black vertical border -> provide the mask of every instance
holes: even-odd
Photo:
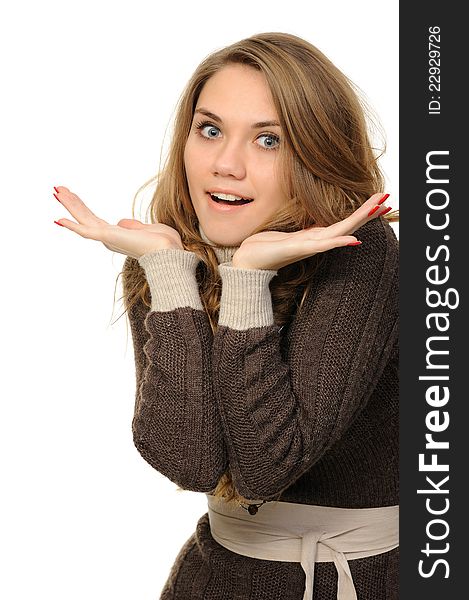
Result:
[[[467,95],[469,58],[466,21],[462,13],[464,3],[429,1],[422,3],[400,3],[400,154],[401,340],[400,391],[401,487],[400,536],[401,550],[400,573],[400,598],[405,600],[419,598],[445,600],[467,596],[465,542],[467,538],[469,515],[468,491],[465,483],[469,476],[469,443],[468,410],[469,398],[464,379],[469,372],[468,327],[464,318],[469,316],[466,309],[469,244],[467,197],[464,181],[469,171],[466,158],[468,108]],[[433,435],[434,439],[449,442],[449,449],[425,450],[428,415],[433,410],[439,410],[439,424],[449,417],[449,428]],[[430,83],[438,83],[438,79],[431,80],[429,46],[430,28],[439,28],[440,52],[439,89],[429,88]],[[448,350],[448,354],[439,355],[432,362],[449,365],[447,370],[427,370],[427,339],[432,336],[448,336],[448,341],[432,341],[433,349]],[[450,304],[459,296],[459,305],[454,308],[441,307],[429,308],[426,297],[427,289],[440,290],[442,297],[451,287]],[[448,386],[449,401],[437,408],[428,405],[425,391],[432,385]],[[426,178],[427,154],[433,151],[448,151],[447,155],[433,155],[432,162],[450,166],[448,170],[430,171],[431,178],[449,179],[448,183],[428,183]],[[428,192],[433,189],[444,189],[449,197],[448,207],[439,211],[428,207]],[[424,472],[419,469],[419,456],[425,452],[427,464],[431,459],[431,454],[436,453],[438,463],[449,465],[449,472]],[[426,317],[433,312],[446,313],[449,324],[447,332],[437,332],[434,318],[427,328]],[[427,475],[446,493],[418,494],[418,489],[434,489],[426,480]],[[449,273],[447,283],[431,284],[427,278],[427,268],[438,265],[429,275],[441,279]],[[445,222],[445,212],[449,219],[448,227],[440,231],[431,229],[426,222],[427,217],[436,224]],[[447,375],[450,380],[432,382],[418,377],[432,374]],[[430,100],[438,100],[441,106],[438,114],[429,114]],[[426,505],[428,497],[431,509],[442,510],[449,506],[446,514],[430,515]],[[443,202],[445,193],[431,192],[430,199]],[[432,551],[427,555],[422,552],[428,542]],[[419,572],[419,563],[422,559],[421,569],[429,576],[423,577]],[[442,540],[433,540],[427,536],[428,531]],[[432,261],[426,257],[427,247],[430,255],[437,258]],[[447,525],[430,521],[441,518]],[[450,480],[439,485],[448,474]]]

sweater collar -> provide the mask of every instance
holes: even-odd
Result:
[[[219,264],[231,262],[234,254],[239,247],[240,246],[217,246],[211,241],[207,237],[199,224],[199,231],[202,238],[205,242],[212,246],[214,252],[217,258]]]

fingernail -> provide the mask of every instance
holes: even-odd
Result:
[[[389,196],[391,194],[385,194],[378,203],[378,205],[380,205],[384,203]]]
[[[368,216],[371,216],[381,207],[378,205],[374,207],[368,214]]]
[[[61,202],[57,195],[55,193],[53,194],[56,199],[60,202]]]
[[[54,188],[55,192],[59,193],[58,189],[56,189],[58,188],[54,186]]]
[[[382,216],[392,210],[392,207],[388,207],[384,209],[382,210],[384,211],[380,212],[380,216]]]
[[[64,227],[64,225],[57,221],[55,221],[53,222],[60,226]]]
[[[349,246],[355,246],[360,245],[363,243],[360,241],[355,241],[357,242],[352,242],[346,245]]]

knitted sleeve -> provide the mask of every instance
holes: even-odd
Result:
[[[195,274],[198,259],[194,253],[178,250],[161,250],[144,256],[137,261],[144,270],[151,291],[151,308],[146,307],[141,300],[129,310],[129,319],[133,338],[136,369],[136,401],[132,427],[135,446],[145,460],[153,467],[183,488],[203,492],[212,491],[228,465],[219,415],[215,402],[211,372],[212,331],[200,300]],[[124,266],[124,292],[126,283],[125,272],[139,267],[129,257]]]
[[[247,499],[270,499],[288,487],[315,464],[347,430],[372,393],[391,355],[397,339],[398,287],[398,243],[390,226],[381,219],[369,222],[356,232],[362,246],[340,248],[328,251],[312,282],[312,288],[289,328],[286,347],[281,347],[279,329],[273,323],[270,295],[268,291],[269,272],[243,271],[223,264],[220,268],[223,283],[219,327],[214,339],[213,362],[214,386],[224,429],[230,467],[236,488]]]

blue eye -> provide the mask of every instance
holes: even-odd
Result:
[[[211,124],[202,123],[197,126],[202,136],[209,139],[219,137],[220,132],[219,128]]]
[[[276,149],[280,142],[280,138],[277,136],[273,134],[262,134],[256,139],[259,140],[263,140],[263,143],[259,143],[263,149],[270,150]]]

